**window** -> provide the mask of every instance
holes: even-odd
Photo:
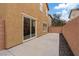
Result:
[[[48,28],[47,29],[47,24],[43,23],[43,31],[46,32],[47,32]]]

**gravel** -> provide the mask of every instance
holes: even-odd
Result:
[[[59,55],[62,56],[74,56],[74,55],[69,46],[67,42],[62,34],[60,34],[59,45]]]

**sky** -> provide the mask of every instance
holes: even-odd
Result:
[[[68,18],[71,10],[75,8],[79,8],[79,3],[49,3],[48,5],[49,9],[48,14],[52,14],[51,15],[56,14],[60,14],[63,15],[59,18],[66,20],[67,21],[70,19]]]

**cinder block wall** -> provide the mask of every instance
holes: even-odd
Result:
[[[73,19],[69,22],[63,27],[63,34],[69,45],[71,49],[75,55],[79,55],[79,17],[78,17],[74,19]]]
[[[51,26],[50,28],[49,26],[49,32],[52,33],[61,33],[62,31],[62,27],[55,27]]]

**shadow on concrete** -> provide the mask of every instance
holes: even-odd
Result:
[[[62,33],[60,33],[60,35],[59,39],[60,37],[59,42],[59,56],[74,56],[74,55],[69,46]]]

